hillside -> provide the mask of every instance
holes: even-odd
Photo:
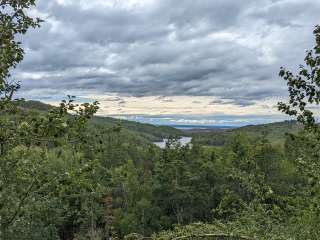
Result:
[[[126,120],[122,120],[114,118],[108,117],[95,116],[91,122],[96,125],[107,127],[111,127],[119,125],[126,130],[133,134],[136,134],[141,137],[149,141],[160,141],[164,138],[171,136],[179,136],[183,133],[176,128],[164,126],[156,126],[149,124],[145,124]],[[38,111],[42,112],[49,111],[53,106],[43,103],[39,101],[30,101],[20,102],[20,106],[27,110]]]
[[[216,131],[210,131],[204,132],[202,131],[189,133],[193,136],[193,143],[204,145],[215,146],[222,146],[226,144],[235,135],[240,133],[245,134],[253,138],[265,136],[269,141],[275,144],[277,143],[282,144],[284,141],[287,133],[293,133],[291,134],[297,133],[302,130],[302,126],[295,121],[286,121],[282,122],[279,122],[267,124],[257,125],[250,125],[238,128],[231,129],[227,129]]]
[[[151,141],[160,141],[164,138],[168,138],[170,136],[179,136],[183,133],[181,131],[172,127],[162,126],[158,126],[136,122],[126,120],[122,120],[109,117],[94,117],[92,121],[93,121],[94,124],[101,125],[108,127],[111,127],[116,125],[120,125],[124,128],[145,138]]]

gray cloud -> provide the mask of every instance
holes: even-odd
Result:
[[[110,98],[104,99],[104,101],[111,102],[120,102],[125,101],[121,98],[119,97],[114,97]]]
[[[67,90],[76,92],[80,90],[93,90],[101,93],[110,92],[128,95],[140,96],[167,95],[211,96],[227,100],[239,106],[247,106],[265,98],[283,96],[286,88],[284,83],[277,78],[278,69],[282,65],[296,68],[303,58],[306,49],[311,48],[313,43],[312,30],[317,23],[320,10],[320,2],[309,0],[259,0],[204,0],[200,1],[182,0],[174,4],[171,0],[157,0],[144,6],[126,7],[115,3],[109,6],[95,4],[92,0],[92,6],[84,6],[84,1],[69,1],[64,6],[56,0],[38,2],[37,11],[45,16],[46,21],[40,29],[32,30],[24,39],[26,54],[25,60],[14,73],[15,78],[22,80],[23,90],[27,92],[36,89]]]

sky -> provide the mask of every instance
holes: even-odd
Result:
[[[287,100],[287,90],[285,82],[278,77],[279,67],[284,66],[295,71],[303,61],[306,51],[314,46],[313,30],[315,25],[319,24],[320,0],[117,0],[37,0],[37,7],[30,10],[30,14],[45,20],[40,29],[31,30],[22,39],[26,55],[24,60],[14,72],[13,79],[21,81],[22,87],[20,95],[25,98],[56,104],[68,95],[76,95],[79,102],[90,102],[96,100],[100,102],[99,115],[108,116],[156,124],[218,125],[227,126],[238,126],[285,120],[285,116],[277,111],[276,105],[278,101]]]

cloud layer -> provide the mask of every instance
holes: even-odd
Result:
[[[306,50],[311,48],[313,44],[312,29],[319,22],[320,2],[312,0],[186,0],[175,1],[169,0],[130,0],[126,1],[112,0],[94,0],[90,1],[80,0],[39,0],[37,8],[32,10],[32,14],[42,17],[45,21],[41,28],[29,32],[23,41],[26,49],[26,59],[14,73],[15,78],[22,80],[24,94],[32,96],[36,91],[41,94],[36,97],[48,98],[48,91],[74,94],[103,96],[111,93],[122,96],[146,97],[153,96],[207,96],[214,103],[231,103],[236,106],[243,107],[254,105],[260,101],[285,96],[285,84],[278,79],[277,75],[279,67],[284,65],[295,69],[302,61]]]

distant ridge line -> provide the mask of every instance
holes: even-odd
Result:
[[[171,124],[169,125],[155,125],[158,126],[166,126],[175,128],[180,129],[204,129],[202,130],[209,129],[229,129],[238,128],[234,126],[225,126],[209,125],[181,125]]]

